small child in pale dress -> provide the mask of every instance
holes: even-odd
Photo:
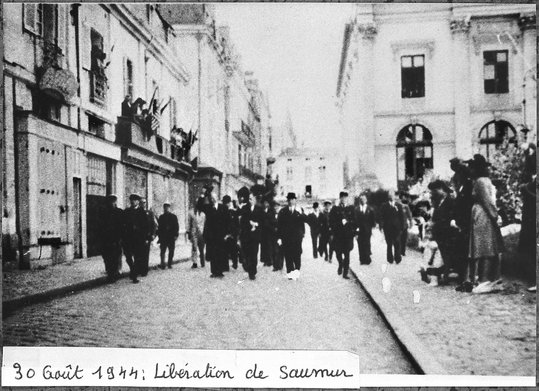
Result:
[[[431,225],[427,224],[425,228],[424,239],[419,245],[423,252],[423,261],[419,271],[420,272],[422,281],[426,282],[431,286],[439,286],[439,280],[443,273],[443,268],[444,264],[437,242],[432,239]]]

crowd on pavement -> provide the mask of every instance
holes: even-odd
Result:
[[[386,258],[389,264],[400,264],[405,256],[409,230],[414,223],[418,224],[424,263],[420,270],[421,279],[433,286],[457,281],[456,291],[486,293],[502,290],[501,269],[501,255],[504,249],[496,203],[496,190],[489,176],[489,164],[481,154],[468,161],[453,159],[449,162],[454,173],[451,183],[439,179],[429,182],[430,202],[416,203],[412,214],[410,194],[388,190],[382,203],[371,207],[367,191],[361,194],[354,205],[349,202],[349,192],[342,190],[335,205],[329,200],[323,202],[322,209],[317,201],[309,214],[298,204],[295,192],[288,193],[285,206],[276,201],[273,186],[257,184],[250,189],[244,187],[237,192],[237,200],[225,195],[220,202],[212,186],[205,186],[193,209],[189,211],[186,234],[192,245],[192,268],[210,266],[210,278],[223,278],[224,273],[241,266],[251,280],[255,280],[259,260],[262,265],[279,272],[285,266],[288,280],[297,280],[300,276],[303,239],[305,235],[305,224],[309,225],[314,259],[321,257],[331,264],[334,253],[338,263],[337,274],[349,279],[350,253],[357,241],[360,265],[371,264],[371,236],[376,225],[383,232],[387,247]],[[134,283],[140,282],[138,277],[147,275],[150,244],[157,235],[160,244],[161,268],[172,267],[175,243],[179,235],[178,217],[172,213],[170,203],[164,202],[162,215],[157,219],[152,212],[146,209],[145,200],[137,194],[131,194],[130,207],[122,211],[116,205],[116,195],[109,195],[104,217],[102,251],[107,273],[111,281],[117,280],[123,254],[130,269],[130,277]],[[521,253],[535,255],[535,171],[531,171],[522,189],[524,202],[520,246]]]

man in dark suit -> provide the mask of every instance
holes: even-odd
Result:
[[[230,233],[230,214],[227,208],[217,201],[217,195],[214,193],[205,196],[205,202],[203,208],[206,217],[204,233],[203,234],[206,245],[206,260],[210,261],[211,271],[210,278],[220,278],[224,277],[226,258],[226,251],[225,242]]]
[[[237,270],[238,264],[238,258],[239,254],[237,240],[238,242],[239,226],[239,220],[238,211],[234,207],[230,195],[225,195],[222,199],[222,203],[227,209],[229,213],[230,217],[230,222],[229,235],[225,241],[226,254],[225,271],[229,271],[229,260],[232,260],[232,267]]]
[[[130,277],[134,283],[139,283],[137,277],[143,274],[146,252],[150,230],[148,219],[145,211],[141,208],[140,203],[141,197],[137,194],[130,194],[130,207],[124,211],[125,222],[124,229],[124,252],[126,257],[126,261],[130,268]]]
[[[365,194],[361,194],[359,200],[359,205],[355,211],[355,220],[358,234],[357,239],[360,264],[367,265],[371,263],[371,240],[372,230],[375,225],[375,218],[374,211],[367,203],[367,198]]]
[[[308,224],[310,228],[310,233],[312,241],[312,246],[313,256],[315,259],[318,258],[318,245],[321,227],[321,223],[320,218],[321,213],[319,209],[319,203],[314,201],[313,206],[313,212],[308,215],[307,220]]]
[[[117,207],[117,196],[113,194],[107,196],[107,205],[103,211],[101,235],[102,239],[102,257],[103,257],[109,282],[115,282],[119,277],[119,271],[121,267],[122,255],[122,236],[124,232],[124,220],[123,211]]]
[[[296,197],[295,193],[288,193],[287,198],[288,205],[279,211],[278,220],[278,231],[279,243],[282,247],[286,264],[288,278],[292,280],[297,280],[300,275],[302,247],[302,242],[305,232],[305,227],[306,217],[302,208],[298,207],[296,203]]]
[[[164,212],[158,219],[158,225],[157,234],[159,238],[160,248],[160,268],[165,270],[165,258],[166,252],[168,249],[168,268],[172,268],[172,263],[174,255],[176,239],[179,237],[179,226],[177,216],[170,211],[170,203],[166,201],[163,205]]]
[[[273,262],[273,271],[278,271],[282,270],[284,262],[284,256],[282,248],[279,244],[278,239],[278,228],[277,223],[278,219],[278,215],[281,209],[281,205],[277,202],[273,200],[272,207],[274,214],[275,224],[274,239],[274,243],[273,241],[274,246],[273,255],[274,253]]]
[[[318,250],[321,257],[324,257],[324,261],[331,261],[328,256],[329,255],[328,251],[328,247],[330,239],[330,235],[329,218],[331,203],[330,201],[324,201],[324,209],[320,215],[319,219],[320,223],[320,235],[319,246]]]
[[[431,198],[433,202],[434,210],[431,221],[432,223],[432,232],[433,240],[437,242],[444,264],[444,273],[446,277],[454,268],[454,264],[453,259],[454,253],[452,244],[454,239],[453,235],[455,228],[451,227],[451,222],[454,218],[454,201],[449,195],[451,190],[446,183],[440,180],[436,180],[427,185],[431,193]],[[460,246],[465,246],[465,243],[461,243]]]
[[[348,275],[350,259],[350,252],[353,248],[353,241],[356,229],[355,224],[355,215],[353,206],[348,204],[348,191],[341,191],[339,195],[340,200],[338,205],[334,206],[330,213],[330,221],[331,239],[339,263],[338,270],[338,275],[342,275],[344,279],[349,279]]]
[[[261,235],[264,218],[264,212],[262,208],[257,205],[257,195],[251,190],[247,204],[243,206],[240,212],[240,242],[244,257],[244,266],[249,276],[249,280],[255,280],[257,272],[258,251],[261,240]]]
[[[147,209],[147,204],[145,198],[141,198],[140,205],[146,216],[148,223],[148,235],[146,240],[143,263],[140,270],[141,276],[147,276],[149,269],[149,259],[150,255],[151,245],[156,236],[157,230],[157,220],[152,210]]]
[[[277,226],[277,220],[275,210],[271,204],[271,200],[267,196],[263,198],[264,217],[261,232],[261,263],[265,266],[274,266],[275,249]]]
[[[387,246],[387,261],[390,263],[394,263],[399,264],[402,259],[401,245],[402,231],[407,228],[402,205],[395,200],[395,192],[392,190],[388,190],[388,201],[381,206],[381,217],[380,228],[383,230]]]

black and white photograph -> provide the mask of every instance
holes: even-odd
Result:
[[[2,220],[2,333],[4,385],[14,386],[19,379],[37,382],[33,370],[43,379],[81,382],[56,384],[94,386],[89,377],[119,381],[108,385],[192,387],[179,378],[212,379],[199,387],[346,387],[355,380],[338,351],[359,361],[358,373],[370,386],[393,375],[443,375],[445,383],[424,385],[482,385],[480,377],[492,377],[489,384],[536,386],[537,144],[537,30],[535,2],[448,2],[442,3],[268,3],[92,2],[66,3],[11,2],[2,4],[3,45]],[[195,370],[195,363],[162,361],[126,384],[126,370],[98,365],[107,353],[95,354],[95,368],[29,368],[6,350],[10,348],[69,348],[87,358],[84,348],[111,348],[109,358],[159,352],[206,352],[208,364]],[[313,365],[265,367],[292,352],[312,355]],[[240,383],[229,383],[238,373],[221,365],[243,363],[251,350],[254,367]],[[223,352],[212,365],[210,351]]]

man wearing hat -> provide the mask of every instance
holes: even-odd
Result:
[[[366,194],[361,194],[359,198],[359,205],[355,211],[355,217],[358,237],[357,238],[358,248],[360,264],[367,265],[371,263],[371,242],[372,230],[376,224],[375,219],[374,211],[367,203],[367,198]]]
[[[125,219],[124,250],[127,262],[130,268],[130,277],[134,283],[140,282],[137,278],[142,272],[145,256],[146,247],[150,230],[146,213],[140,206],[141,197],[137,194],[131,194],[129,198],[131,206],[124,211]]]
[[[444,269],[446,276],[450,271],[454,271],[454,263],[453,261],[454,253],[452,244],[454,239],[454,229],[451,225],[451,222],[454,218],[454,204],[453,199],[448,195],[452,192],[447,184],[441,180],[436,180],[427,185],[430,191],[434,209],[431,221],[432,223],[432,232],[433,240],[437,242],[444,264]],[[459,244],[463,246],[464,244]]]
[[[401,242],[403,230],[407,229],[407,224],[401,203],[395,200],[395,191],[391,189],[387,193],[388,201],[382,205],[380,213],[381,215],[380,227],[383,231],[387,247],[387,262],[399,264],[402,259]]]
[[[175,250],[175,242],[179,235],[179,226],[177,216],[170,211],[171,204],[168,201],[163,204],[164,213],[158,218],[158,225],[157,234],[159,238],[160,248],[160,268],[165,270],[165,258],[166,252],[168,249],[168,268],[172,268],[172,263]]]
[[[225,241],[229,235],[230,223],[230,215],[228,209],[223,205],[219,203],[216,193],[211,193],[209,197],[205,196],[206,202],[203,206],[203,211],[206,217],[204,232],[204,238],[206,245],[206,260],[210,262],[211,273],[210,278],[222,278],[224,275],[226,259],[226,254]]]
[[[225,241],[226,261],[224,267],[224,271],[229,271],[229,260],[232,260],[232,265],[235,270],[238,266],[238,261],[239,251],[237,241],[238,241],[239,227],[239,219],[237,210],[234,209],[231,197],[229,195],[225,195],[222,199],[222,204],[226,207],[230,217],[230,222],[229,235]]]
[[[296,194],[292,192],[287,194],[287,201],[288,205],[281,210],[278,215],[278,242],[283,251],[286,264],[288,279],[297,280],[300,275],[302,247],[302,242],[305,232],[305,227],[306,217],[302,209],[296,205]]]
[[[264,213],[262,208],[257,205],[257,197],[256,188],[252,188],[250,193],[248,202],[240,209],[240,241],[244,259],[244,268],[247,272],[250,280],[255,280],[257,272],[258,250],[262,237],[261,235],[264,218]]]
[[[353,242],[356,230],[355,221],[355,215],[353,206],[347,204],[348,196],[348,191],[341,191],[339,195],[339,204],[333,207],[330,213],[330,225],[331,239],[339,263],[338,270],[338,275],[342,274],[343,278],[348,279],[350,256],[350,252],[353,248]]]
[[[330,240],[330,232],[329,219],[330,211],[332,203],[327,200],[324,203],[324,208],[320,215],[320,231],[319,246],[318,250],[321,257],[324,257],[324,261],[330,261],[328,247]]]
[[[310,228],[310,232],[312,241],[312,246],[313,256],[315,259],[318,258],[318,245],[320,233],[321,225],[321,213],[319,209],[319,203],[314,201],[313,206],[313,212],[307,216],[307,221]]]
[[[102,255],[105,265],[107,275],[110,282],[114,282],[118,279],[121,266],[122,256],[122,236],[124,231],[123,212],[117,205],[117,196],[113,194],[106,196],[106,206],[103,211],[102,219],[101,220],[103,224],[101,230]]]

